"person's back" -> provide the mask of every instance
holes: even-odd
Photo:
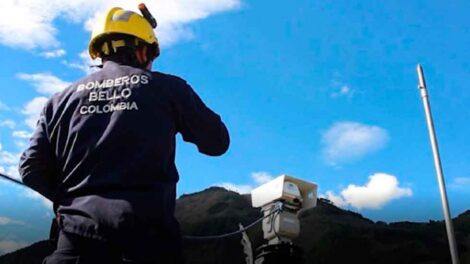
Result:
[[[23,154],[20,165],[20,171],[25,183],[53,201],[58,216],[60,229],[59,248],[46,262],[53,263],[77,256],[85,263],[104,261],[110,263],[110,258],[145,261],[165,260],[167,264],[179,262],[181,247],[179,228],[174,216],[176,185],[179,177],[175,164],[175,136],[179,131],[185,140],[196,144],[200,152],[214,156],[221,155],[227,150],[229,143],[228,133],[219,116],[210,110],[184,80],[174,76],[148,70],[153,58],[144,58],[148,47],[144,45],[130,50],[125,46],[103,56],[103,69],[73,84],[62,92],[53,96],[45,106],[29,148]],[[102,255],[89,256],[87,249],[102,248]],[[117,20],[125,16],[137,16],[126,11],[114,10],[121,13]],[[63,251],[71,248],[74,253],[66,255]]]

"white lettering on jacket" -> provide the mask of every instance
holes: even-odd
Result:
[[[144,74],[140,75],[133,74],[135,75],[130,75],[122,76],[112,79],[107,79],[99,81],[91,81],[83,84],[79,84],[76,89],[77,92],[86,90],[101,89],[116,87],[129,87],[130,85],[145,84],[149,84],[149,76]]]
[[[150,80],[150,76],[143,74],[140,75],[136,74],[122,76],[112,79],[107,79],[99,81],[92,81],[78,85],[76,89],[77,92],[86,92],[88,101],[90,104],[79,106],[79,113],[82,115],[97,114],[104,114],[119,111],[132,111],[139,110],[137,102],[132,100],[133,86],[140,84],[148,84]],[[98,102],[108,102],[105,104]]]

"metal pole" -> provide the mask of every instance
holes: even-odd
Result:
[[[418,63],[417,69],[419,81],[419,88],[424,106],[427,123],[433,154],[435,168],[439,185],[442,206],[445,219],[446,228],[450,250],[452,261],[453,264],[459,264],[459,260],[458,255],[455,237],[452,221],[449,210],[449,206],[447,196],[441,163],[438,145],[434,127],[430,105],[422,66]]]

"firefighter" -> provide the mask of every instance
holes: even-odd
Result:
[[[43,263],[182,263],[181,235],[178,223],[174,216],[176,187],[179,177],[175,164],[175,135],[181,133],[183,140],[195,144],[201,153],[211,156],[220,156],[228,150],[229,136],[226,127],[219,116],[207,107],[185,80],[175,76],[150,70],[153,62],[160,54],[159,44],[148,16],[113,7],[95,27],[89,45],[90,57],[102,59],[102,69],[74,83],[48,100],[42,112],[29,146],[22,155],[19,168],[24,183],[52,201],[60,228],[56,251],[45,259]]]

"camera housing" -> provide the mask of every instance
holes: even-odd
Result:
[[[252,207],[262,207],[278,201],[284,202],[288,206],[296,210],[303,210],[315,207],[317,202],[317,184],[298,179],[287,175],[282,175],[258,187],[251,192],[252,202]]]

